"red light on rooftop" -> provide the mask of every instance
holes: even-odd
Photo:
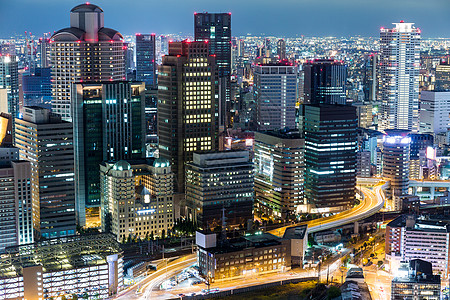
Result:
[[[140,36],[142,34],[140,33],[136,33],[136,36]]]
[[[400,23],[404,23],[404,20],[401,20]]]
[[[113,41],[114,40],[110,40],[111,44]]]
[[[194,12],[194,15],[197,15],[197,12]]]
[[[231,15],[231,12],[228,12],[229,15]]]
[[[90,2],[86,2],[87,5],[90,5]]]

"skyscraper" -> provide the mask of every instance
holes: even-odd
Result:
[[[145,127],[144,94],[145,88],[144,83],[118,82],[79,83],[73,84],[72,112],[74,128],[75,167],[77,216],[79,225],[85,225],[85,208],[98,208],[100,204],[100,191],[99,164],[106,160],[115,162],[121,160],[145,158]]]
[[[368,102],[372,102],[377,100],[377,91],[378,85],[377,72],[377,68],[379,57],[378,59],[378,54],[372,54],[364,56],[364,64],[363,83],[364,101]]]
[[[256,106],[256,115],[257,127],[259,131],[268,130],[278,130],[282,128],[295,128],[295,107],[297,100],[297,67],[285,62],[274,64],[260,64],[255,66],[254,73],[254,90]]]
[[[438,91],[448,91],[450,88],[450,64],[447,62],[441,62],[440,64],[436,66],[435,75],[435,90]]]
[[[193,159],[193,152],[204,150],[210,151],[218,149],[218,131],[216,114],[217,110],[216,85],[217,81],[215,65],[215,57],[209,54],[208,45],[211,43],[203,42],[194,42],[184,41],[169,43],[169,55],[164,56],[162,64],[159,68],[158,101],[158,124],[157,128],[158,132],[160,157],[166,158],[170,161],[174,175],[174,193],[184,193],[185,170],[183,165]]]
[[[12,115],[14,124],[14,119],[18,116],[19,110],[19,87],[18,58],[13,55],[0,55],[0,105],[2,112],[8,113]]]
[[[221,128],[226,128],[231,122],[232,115],[230,114],[231,106],[231,22],[231,13],[194,13],[194,32],[196,41],[209,41],[209,54],[215,55],[217,70],[219,78],[219,89],[218,93],[219,97],[219,109],[218,113],[219,121],[218,126]]]
[[[304,119],[303,125],[305,138],[305,176],[304,193],[307,204],[315,208],[316,212],[339,211],[345,210],[353,206],[355,202],[356,184],[357,117],[356,110],[353,106],[343,105],[315,104],[317,105],[303,105],[301,108]]]
[[[346,93],[347,67],[343,62],[330,59],[319,59],[303,64],[304,76],[304,103],[309,104],[346,104]]]
[[[14,159],[2,159],[0,162],[0,204],[2,208],[0,215],[0,252],[4,251],[5,247],[31,243],[34,241],[33,230],[33,214],[32,205],[31,182],[31,166],[29,161],[18,161],[19,154],[17,148],[0,148],[1,156],[4,157],[4,151],[9,151],[13,149],[14,155]]]
[[[152,88],[156,88],[156,43],[155,34],[136,34],[136,80],[144,82],[147,87]]]
[[[71,84],[80,81],[116,81],[125,79],[125,66],[123,37],[118,31],[104,27],[104,20],[103,11],[100,7],[87,3],[76,6],[72,9],[70,15],[70,27],[59,30],[52,35],[51,40],[52,90],[53,97],[52,102],[52,108],[53,112],[60,114],[64,120],[71,120],[70,102],[71,100]]]
[[[286,43],[284,39],[279,39],[277,43],[277,48],[278,60],[281,61],[286,59]]]
[[[378,129],[383,131],[387,129],[400,129],[417,131],[418,127],[419,101],[418,103],[419,91],[420,42],[420,30],[413,26],[414,23],[405,23],[402,21],[399,23],[393,23],[396,27],[387,29],[381,27],[380,36],[379,90],[381,101],[379,127]]]
[[[76,229],[75,206],[74,169],[73,128],[70,122],[62,121],[60,116],[52,113],[47,109],[36,107],[24,107],[23,119],[16,119],[16,144],[20,152],[20,158],[31,162],[31,188],[33,200],[33,217],[34,226],[40,233],[42,237],[49,238],[74,235]]]
[[[420,96],[421,104],[420,102],[419,125],[419,129],[420,133],[434,133],[432,134],[446,133],[450,127],[450,91],[422,91]]]

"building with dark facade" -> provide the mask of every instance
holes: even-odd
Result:
[[[217,226],[237,227],[240,225],[246,225],[248,220],[253,220],[253,205],[254,177],[253,164],[250,160],[248,151],[237,151],[194,153],[192,162],[186,165],[186,198],[187,214],[191,220],[198,222],[199,226],[204,229],[213,229]]]
[[[305,173],[304,194],[306,203],[319,212],[346,210],[355,204],[356,183],[357,119],[354,106],[322,104],[316,105],[304,105],[300,107],[303,118],[303,130],[305,138]]]
[[[219,120],[218,127],[223,128],[228,127],[231,122],[232,115],[230,114],[231,106],[231,21],[231,13],[194,13],[194,33],[196,41],[208,41],[209,45],[209,54],[214,55],[216,60],[216,67],[219,78],[219,88],[218,92],[219,98]]]
[[[213,151],[218,149],[218,130],[216,114],[218,110],[217,104],[216,91],[217,78],[215,68],[215,57],[209,54],[208,42],[197,42],[184,41],[169,43],[169,55],[164,56],[158,71],[158,103],[157,107],[158,113],[158,119],[157,128],[159,140],[159,150],[160,156],[170,161],[174,175],[174,193],[184,193],[185,175],[185,163],[192,161],[194,151]]]
[[[77,217],[80,225],[85,225],[85,208],[100,208],[100,187],[99,164],[105,161],[114,161],[145,158],[145,120],[144,97],[145,87],[143,83],[121,81],[120,82],[78,83],[73,85],[72,113],[74,128],[75,167],[75,177],[77,204]]]
[[[135,47],[136,51],[136,80],[144,82],[147,87],[154,88],[156,87],[156,38],[155,34],[136,34],[136,43]]]
[[[330,59],[319,59],[303,64],[304,76],[304,103],[309,104],[346,104],[346,93],[347,67],[343,62]]]

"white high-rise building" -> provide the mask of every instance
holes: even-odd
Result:
[[[414,23],[406,23],[402,21],[399,23],[393,23],[396,28],[381,28],[380,38],[379,90],[381,97],[381,104],[380,113],[379,130],[392,129],[398,129],[418,131],[418,121],[419,107],[418,103],[419,89],[420,42],[420,29],[413,27]]]
[[[450,128],[450,91],[421,91],[421,105],[419,119],[419,127],[420,133],[431,133],[435,134],[444,133]]]
[[[118,31],[104,27],[104,21],[103,10],[99,7],[93,4],[86,3],[77,6],[71,10],[70,17],[70,27],[62,29],[53,34],[50,41],[51,45],[52,87],[52,111],[61,115],[63,120],[71,121],[70,105],[71,97],[71,84],[78,81],[89,82],[110,81],[125,80],[125,65],[123,36]]]

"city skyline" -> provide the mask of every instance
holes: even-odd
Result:
[[[193,12],[231,12],[233,16],[233,36],[248,35],[270,35],[287,37],[314,36],[352,36],[356,35],[377,37],[379,27],[389,27],[392,22],[403,20],[414,23],[422,30],[424,38],[450,37],[446,30],[450,25],[450,21],[445,14],[446,8],[450,8],[450,3],[444,0],[412,1],[403,0],[392,2],[386,0],[361,2],[353,0],[344,0],[329,4],[325,0],[315,1],[304,0],[300,1],[284,0],[275,3],[248,1],[244,3],[233,0],[225,4],[201,0],[186,2],[180,1],[169,10],[165,9],[165,2],[153,3],[140,0],[133,1],[136,5],[123,6],[118,0],[110,1],[99,0],[92,2],[108,12],[106,23],[111,24],[123,34],[148,33],[166,34],[170,33],[193,34],[193,27],[185,25],[193,23]],[[67,15],[56,12],[66,11],[81,2],[73,0],[65,1],[45,0],[37,2],[25,0],[17,1],[2,1],[2,10],[0,14],[0,37],[5,38],[28,31],[38,35],[67,26],[68,20]],[[325,22],[317,22],[316,15],[307,13],[309,11],[319,11]],[[155,11],[154,18],[148,18],[149,11]],[[175,22],[165,22],[169,16]],[[14,29],[9,25],[15,23]],[[136,9],[137,5],[144,9]],[[339,17],[335,14],[339,10]],[[248,14],[251,8],[252,14]]]

